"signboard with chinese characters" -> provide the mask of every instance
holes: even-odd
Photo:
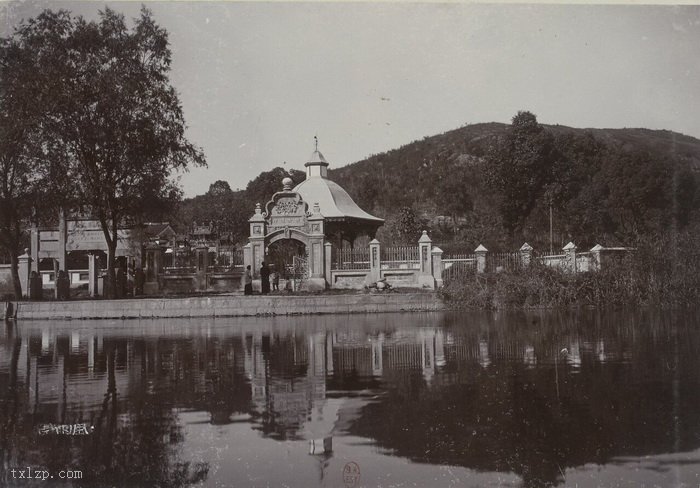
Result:
[[[289,192],[281,195],[276,194],[274,200],[268,204],[268,229],[270,232],[281,229],[290,228],[294,228],[300,230],[306,230],[307,224],[306,205],[297,193]]]

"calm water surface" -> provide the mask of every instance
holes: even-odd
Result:
[[[397,314],[208,320],[27,322],[3,330],[0,343],[0,486],[168,487],[173,486],[239,487],[461,486],[700,487],[700,321],[695,313],[649,311],[521,314]],[[30,467],[49,471],[82,470],[83,480],[70,482],[14,479],[9,470]],[[42,425],[86,423],[89,435],[41,434]]]

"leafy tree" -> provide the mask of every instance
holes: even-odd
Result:
[[[14,294],[19,298],[22,292],[18,271],[18,257],[28,240],[25,231],[32,214],[55,205],[59,198],[58,189],[69,190],[71,183],[65,172],[58,171],[58,163],[65,161],[59,157],[49,160],[46,155],[51,143],[39,139],[37,129],[42,121],[36,94],[38,83],[33,65],[38,49],[28,49],[16,36],[0,39],[0,252],[9,256]]]
[[[501,196],[499,207],[505,229],[512,237],[515,231],[534,208],[538,200],[542,196],[545,185],[551,180],[552,168],[557,157],[551,134],[539,125],[534,114],[522,111],[512,118],[512,123],[507,133],[492,147],[487,156],[487,180],[492,188],[500,192]]]
[[[169,179],[173,171],[184,170],[191,164],[205,165],[203,153],[186,139],[184,117],[177,93],[168,80],[171,58],[167,32],[156,24],[148,10],[144,7],[130,30],[123,16],[107,8],[99,13],[99,21],[87,22],[81,17],[72,18],[69,13],[45,11],[36,18],[21,24],[12,37],[17,46],[29,54],[33,80],[31,97],[41,109],[38,137],[49,151],[49,160],[64,162],[60,170],[73,182],[78,204],[99,219],[108,249],[108,273],[113,283],[118,225],[139,219],[148,204],[166,201],[176,193],[176,184]]]
[[[305,173],[294,169],[288,171],[281,167],[277,167],[269,171],[263,172],[257,177],[249,182],[245,190],[245,194],[251,206],[248,210],[251,216],[256,203],[263,205],[271,198],[273,194],[282,190],[282,180],[286,177],[290,177],[296,185],[305,180]]]
[[[232,193],[232,191],[228,182],[222,180],[218,180],[211,184],[207,193],[208,195],[215,196],[221,196],[226,195]]]
[[[420,236],[422,226],[414,211],[411,207],[405,206],[399,209],[398,213],[391,218],[387,224],[388,236],[391,241],[396,244],[415,244]]]
[[[469,173],[469,168],[463,165],[444,162],[443,164],[436,165],[435,174],[436,181],[435,192],[433,199],[439,213],[450,216],[452,223],[452,230],[455,235],[458,229],[458,217],[462,217],[472,210],[474,206],[472,198],[466,186],[471,177]]]

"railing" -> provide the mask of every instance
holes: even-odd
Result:
[[[170,267],[164,267],[163,270],[164,274],[168,275],[185,274],[193,274],[197,271],[195,266],[172,266]]]
[[[219,249],[218,253],[214,256],[215,262],[215,266],[222,268],[243,268],[244,264],[243,250],[236,248],[234,249]]]
[[[385,247],[381,248],[381,265],[382,269],[416,269],[420,267],[419,254],[419,250],[417,246],[397,246],[393,247]]]
[[[370,270],[369,248],[357,249],[351,249],[347,248],[339,249],[333,248],[333,254],[331,260],[331,270]]]
[[[214,265],[207,267],[207,272],[220,274],[225,273],[239,272],[243,269],[243,265],[226,266],[224,265]]]
[[[507,252],[503,253],[489,253],[486,260],[486,268],[487,272],[496,272],[508,270],[514,270],[520,268],[522,264],[521,256],[520,252]]]
[[[562,266],[562,264],[568,260],[568,255],[564,254],[558,255],[536,255],[536,259],[540,261],[543,265],[547,266],[556,267]]]
[[[476,269],[476,254],[454,254],[443,257],[442,261],[443,265],[443,271],[451,274],[458,273],[468,272]]]

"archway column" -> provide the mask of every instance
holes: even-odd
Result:
[[[309,290],[325,290],[328,285],[325,276],[325,249],[324,243],[325,239],[324,218],[321,214],[318,204],[315,204],[312,213],[308,218],[309,227],[311,231],[308,241],[309,269]]]
[[[259,272],[261,265],[264,260],[266,241],[265,243],[266,225],[265,219],[262,214],[262,210],[260,204],[256,204],[255,213],[251,219],[249,219],[250,227],[250,235],[249,239],[250,249],[250,262],[252,269],[253,278],[259,278]]]

